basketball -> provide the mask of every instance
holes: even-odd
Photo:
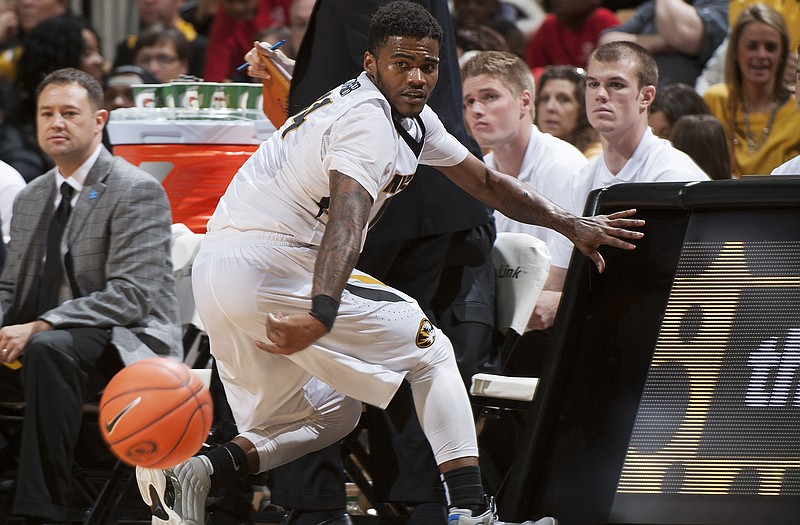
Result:
[[[212,400],[209,392],[197,375],[184,363],[163,357],[143,359],[127,366],[117,373],[108,384],[101,397],[99,415],[101,434],[113,453],[127,465],[151,468],[167,468],[172,467],[188,459],[200,449],[209,432],[212,422]]]

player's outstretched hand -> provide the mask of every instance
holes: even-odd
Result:
[[[283,68],[287,73],[292,74],[295,66],[295,61],[288,57],[281,50],[270,50],[270,42],[262,42],[256,41],[250,51],[246,52],[245,59],[249,66],[248,75],[255,78],[270,79],[271,76],[265,64],[267,60],[272,60]]]
[[[328,332],[327,327],[321,322],[307,313],[286,316],[270,313],[267,318],[266,325],[267,341],[255,341],[256,346],[260,349],[275,354],[290,355],[306,348]]]
[[[594,262],[599,272],[603,272],[605,268],[605,261],[598,251],[599,246],[606,245],[627,250],[635,250],[635,245],[622,239],[638,240],[643,237],[644,233],[625,229],[630,228],[643,227],[645,220],[629,218],[636,214],[636,209],[630,209],[611,214],[576,218],[573,233],[571,240],[579,250]]]

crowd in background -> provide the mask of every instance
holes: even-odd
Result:
[[[741,14],[751,2],[720,0],[651,0],[625,3],[596,0],[450,0],[459,53],[481,50],[509,51],[525,59],[546,95],[537,97],[537,122],[544,130],[571,142],[590,155],[599,150],[585,119],[577,118],[574,131],[568,104],[580,105],[582,77],[588,55],[601,43],[619,39],[637,42],[653,54],[660,68],[659,90],[676,83],[698,89],[709,109],[672,108],[669,113],[675,121],[679,111],[709,113],[720,120],[727,139],[732,177],[768,173],[800,151],[800,142],[792,122],[797,119],[792,98],[797,45],[800,41],[800,8],[797,3],[766,0],[765,8]],[[283,53],[294,58],[314,6],[314,0],[135,0],[140,30],[116,43],[113,56],[102,56],[98,33],[83,17],[74,14],[69,0],[0,0],[0,159],[14,167],[27,182],[53,164],[35,144],[33,105],[35,86],[48,73],[62,67],[76,67],[101,80],[109,91],[107,109],[134,104],[125,85],[135,82],[168,82],[186,74],[210,81],[253,81],[236,68],[255,39],[271,41],[286,37]],[[550,96],[547,83],[565,88],[570,81],[577,89]],[[756,60],[764,63],[742,67]]]

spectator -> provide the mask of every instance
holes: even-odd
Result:
[[[467,27],[457,29],[455,39],[458,56],[461,58],[466,56],[465,60],[472,56],[470,52],[495,50],[496,51],[509,51],[508,44],[500,33],[490,27],[483,25]]]
[[[18,171],[8,164],[4,162],[0,161],[0,242],[5,243],[9,241],[10,230],[13,204],[17,194],[25,187],[26,183]],[[2,265],[0,265],[0,270],[2,270]]]
[[[535,123],[542,132],[549,133],[570,143],[581,151],[590,160],[602,152],[598,133],[588,121],[586,113],[585,86],[585,71],[581,68],[563,65],[546,67],[539,80],[539,87],[536,93],[536,108]]]
[[[0,0],[0,50],[4,49],[12,44],[17,34],[19,26],[15,5],[16,0]]]
[[[456,28],[473,27],[480,25],[486,25],[496,19],[502,18],[503,14],[501,11],[502,4],[500,0],[453,0],[453,13],[456,20],[455,24]]]
[[[84,44],[83,50],[81,54],[81,61],[79,69],[91,75],[97,81],[102,84],[106,73],[106,63],[104,58],[101,53],[99,37],[92,27],[87,26],[82,29],[82,36]]]
[[[533,0],[518,0],[505,2],[500,0],[454,0],[452,3],[454,20],[456,29],[474,27],[480,25],[489,26],[496,29],[492,24],[500,20],[507,20],[516,24],[525,35],[529,35],[538,28],[545,16],[544,11],[541,7],[540,2]]]
[[[91,73],[98,73],[98,61],[95,51],[87,47],[86,35],[93,33],[82,19],[71,14],[67,14],[47,19],[25,33],[22,47],[23,51],[18,66],[15,86],[20,99],[9,109],[8,123],[21,131],[27,146],[38,152],[45,166],[52,166],[51,161],[40,149],[36,137],[36,110],[35,93],[40,82],[48,74],[60,68],[69,67],[80,69],[87,67]]]
[[[717,118],[709,114],[687,114],[676,120],[668,138],[674,147],[689,155],[702,170],[713,180],[732,179],[729,149],[723,126]]]
[[[150,27],[158,23],[170,27],[175,27],[183,36],[188,43],[190,50],[186,56],[190,57],[187,66],[188,73],[198,77],[202,77],[207,44],[207,39],[196,31],[192,24],[180,17],[180,10],[185,0],[135,0],[140,22],[139,33],[129,35],[117,45],[113,68],[121,66],[134,64],[136,47],[139,36]]]
[[[32,99],[39,82],[49,73],[63,67],[85,68],[86,72],[96,76],[102,74],[102,58],[99,54],[99,48],[96,33],[79,17],[69,14],[65,14],[47,19],[25,33],[21,58],[16,76],[16,85],[24,101],[28,100],[32,108],[35,103]]]
[[[453,4],[454,25],[459,38],[474,41],[478,39],[486,41],[490,37],[494,39],[494,32],[503,40],[503,45],[495,44],[475,46],[466,46],[466,50],[499,50],[508,51],[520,56],[524,55],[524,50],[528,36],[534,28],[539,26],[544,15],[538,2],[532,0],[510,3],[497,0],[456,0]],[[481,34],[491,30],[491,35]],[[478,31],[477,35],[468,31]]]
[[[527,38],[517,24],[507,19],[499,19],[491,22],[488,27],[496,31],[503,39],[506,43],[509,52],[524,59],[525,49],[527,42]]]
[[[150,72],[162,83],[166,83],[176,79],[188,73],[189,68],[191,48],[183,35],[177,28],[157,23],[144,30],[138,37],[134,51],[134,64]]]
[[[25,135],[17,128],[7,122],[5,116],[6,101],[12,94],[12,88],[4,81],[0,79],[0,160],[7,163],[20,173],[25,181],[31,181],[46,169],[47,164],[37,145],[27,141]]]
[[[205,80],[219,82],[227,80],[240,81],[250,81],[246,75],[237,71],[237,67],[242,64],[244,55],[251,49],[256,34],[263,29],[282,24],[288,19],[288,4],[270,0],[220,0],[218,11],[211,28],[209,39],[209,46],[214,52],[206,54],[203,76]],[[278,20],[275,16],[276,12],[282,16]]]
[[[591,190],[625,182],[642,182],[699,181],[710,180],[688,155],[676,149],[666,140],[657,138],[649,128],[647,110],[655,98],[659,72],[655,60],[644,48],[632,42],[618,41],[600,46],[591,56],[587,67],[586,100],[588,120],[601,136],[603,154],[592,161],[582,170],[582,176],[574,179],[575,183],[568,193],[571,202],[562,203],[568,209],[583,212],[587,198]],[[561,265],[568,263],[572,250],[566,243],[560,243],[555,250],[551,250],[552,264]]]
[[[182,359],[178,308],[170,260],[170,208],[164,189],[154,177],[105,151],[100,142],[108,114],[102,107],[102,88],[89,74],[70,68],[56,71],[44,78],[38,93],[37,129],[40,146],[56,161],[56,167],[27,185],[16,197],[8,258],[0,279],[0,360],[4,365],[21,359],[23,366],[16,371],[0,365],[0,381],[21,385],[26,407],[22,431],[13,512],[30,523],[67,522],[72,501],[72,465],[84,402],[94,398],[114,374],[126,365],[143,358],[161,355]]]
[[[654,134],[661,138],[669,138],[672,127],[679,118],[685,115],[698,114],[710,114],[710,110],[701,96],[689,85],[679,83],[667,86],[657,92],[654,100],[649,109],[649,124]]]
[[[293,0],[291,4],[289,20],[290,36],[287,41],[295,53],[299,52],[300,46],[308,28],[316,2],[316,0]]]
[[[291,76],[294,71],[295,61],[315,8],[316,0],[295,0],[291,3],[290,12],[290,21],[288,26],[273,26],[257,32],[255,40],[268,46],[282,39],[287,42],[278,50],[273,51],[268,55]],[[269,79],[270,73],[260,66],[257,71],[252,71],[256,78],[263,79]]]
[[[5,43],[6,49],[0,56],[0,75],[12,81],[16,78],[16,68],[24,47],[23,39],[25,34],[44,21],[54,17],[72,14],[69,10],[70,0],[18,0],[15,5],[18,25],[16,39]]]
[[[622,24],[603,33],[600,39],[600,44],[618,40],[624,40],[634,42],[642,46],[654,56],[658,65],[660,81],[659,88],[674,83],[685,83],[693,86],[703,67],[726,36],[728,25],[728,0],[692,0],[688,2],[681,0],[648,0],[638,6],[633,16]]]
[[[771,175],[800,175],[800,155],[798,155],[789,160],[772,171]],[[800,90],[800,62],[798,62],[795,68],[795,102],[799,111],[800,111]],[[800,54],[800,44],[798,44],[797,53]]]
[[[787,65],[784,71],[784,80],[788,88],[793,88],[795,82],[794,77],[795,68],[798,58],[798,54],[792,51],[800,45],[800,2],[788,2],[784,0],[762,0],[758,2],[773,8],[781,14],[786,24],[789,38],[789,47],[790,51],[787,57]],[[725,57],[730,39],[726,37],[707,64],[694,86],[702,96],[711,85],[725,82]],[[729,25],[733,27],[742,10],[753,2],[749,0],[744,1],[730,2],[728,15]]]
[[[729,41],[728,37],[724,40],[707,64],[700,77],[696,81],[695,88],[699,94],[704,95],[711,85],[725,82],[725,58]],[[795,67],[798,61],[798,54],[795,52],[790,52],[787,56],[787,62],[784,70],[783,79],[788,89],[794,90],[794,73]],[[800,11],[800,1],[794,4],[798,11]],[[783,6],[791,6],[790,2],[780,4]],[[790,48],[793,41],[790,34]]]
[[[729,7],[729,24],[732,28],[738,19],[742,11],[747,8],[750,4],[759,3],[772,8],[780,13],[786,25],[790,45],[789,50],[790,54],[797,56],[796,50],[800,44],[800,8],[800,4],[796,2],[788,2],[783,0],[744,0],[731,1]],[[794,73],[794,62],[793,67],[790,73]]]
[[[464,96],[464,118],[473,135],[484,151],[492,151],[484,157],[487,166],[515,177],[553,201],[565,201],[562,191],[570,186],[568,179],[576,175],[587,161],[581,152],[569,143],[540,131],[534,123],[534,80],[530,70],[522,59],[508,53],[487,51],[476,54],[463,65],[461,70]],[[566,275],[567,264],[560,267],[553,265],[528,325],[530,330],[543,330],[552,327]],[[551,244],[557,234],[551,230],[513,220],[495,210],[496,231],[528,233]]]
[[[132,65],[125,65],[114,69],[105,80],[104,89],[104,107],[109,113],[115,109],[135,107],[135,102],[132,85],[135,84],[144,84],[159,83],[158,79],[150,72],[138,66]],[[108,133],[108,126],[103,129],[103,145],[112,151],[112,146]]]
[[[767,174],[800,152],[800,135],[797,131],[797,113],[794,108],[794,99],[782,79],[788,53],[788,34],[782,17],[777,11],[762,4],[754,4],[745,8],[731,31],[726,58],[726,83],[713,85],[706,91],[704,98],[712,112],[724,125],[732,153],[732,165],[734,176]]]
[[[553,13],[547,14],[542,24],[528,41],[525,57],[528,64],[536,74],[542,68],[548,65],[571,65],[585,68],[589,55],[596,48],[601,32],[607,28],[619,25],[619,21],[613,12],[601,6],[600,0],[555,0],[552,4]]]
[[[181,18],[192,25],[200,35],[207,36],[210,31],[210,27],[217,12],[218,6],[218,0],[191,0],[183,5],[180,9]]]
[[[136,106],[133,93],[132,85],[137,84],[151,84],[159,82],[157,78],[150,72],[138,66],[132,65],[127,65],[116,68],[110,73],[106,79],[104,89],[104,108],[109,112],[115,109],[132,107]]]
[[[282,25],[280,26],[273,26],[262,30],[256,33],[254,40],[257,42],[263,42],[270,45],[281,40],[285,40],[285,44],[280,47],[280,52],[287,58],[291,65],[287,72],[292,72],[294,65],[292,62],[296,59],[298,49],[293,46],[291,29],[287,26]],[[279,63],[283,66],[283,62]]]
[[[29,31],[42,22],[54,17],[63,15],[69,13],[70,0],[17,0],[16,4],[20,29],[24,32]]]

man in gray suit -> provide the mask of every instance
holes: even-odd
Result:
[[[109,114],[103,108],[102,88],[91,76],[69,67],[48,75],[38,88],[37,129],[39,145],[55,162],[57,167],[25,186],[15,201],[8,255],[0,280],[0,362],[23,365],[15,372],[3,365],[2,381],[21,380],[26,408],[13,513],[27,518],[30,523],[66,522],[71,502],[71,470],[84,402],[96,395],[119,369],[142,358],[159,355],[182,359],[178,309],[170,258],[171,214],[166,194],[159,182],[138,168],[110,154],[101,144],[102,132]]]

